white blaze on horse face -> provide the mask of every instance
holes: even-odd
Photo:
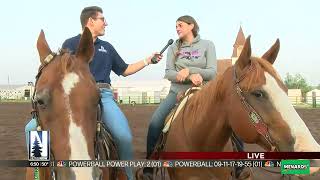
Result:
[[[69,134],[70,138],[69,140],[70,144],[71,154],[69,159],[72,160],[91,160],[91,159],[88,152],[86,139],[85,138],[80,127],[78,126],[73,122],[72,115],[70,115],[70,118],[71,122],[69,128]],[[73,166],[72,170],[74,171],[76,179],[91,180],[93,172],[93,168],[74,168]]]
[[[281,115],[283,119],[288,125],[290,127],[291,133],[295,139],[294,152],[309,151],[320,151],[320,146],[315,140],[311,134],[309,130],[294,108],[287,95],[280,87],[277,82],[269,73],[265,72],[266,84],[262,88],[268,93],[270,101],[273,105]]]
[[[81,127],[77,126],[75,122],[74,122],[72,110],[70,106],[69,96],[72,90],[77,84],[79,81],[79,77],[76,73],[72,72],[65,75],[64,80],[63,78],[62,84],[65,94],[65,101],[66,109],[68,113],[68,117],[70,122],[69,129],[69,137],[70,149],[71,151],[69,159],[72,160],[89,160],[91,159],[88,152],[87,143],[82,131]],[[93,168],[72,168],[75,174],[77,180],[78,179],[84,179],[88,180],[92,179]]]
[[[62,82],[62,86],[66,95],[69,95],[71,91],[79,81],[79,76],[75,73],[71,72],[73,73],[70,73],[66,74]]]

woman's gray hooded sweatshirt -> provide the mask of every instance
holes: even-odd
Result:
[[[200,35],[196,36],[191,44],[186,43],[182,43],[179,51],[177,54],[179,41],[178,40],[173,44],[169,48],[167,54],[167,59],[165,73],[165,78],[171,81],[171,86],[170,90],[177,93],[181,91],[185,91],[192,86],[191,80],[186,80],[186,82],[182,83],[177,82],[176,77],[177,73],[181,70],[185,68],[189,69],[190,74],[197,74],[197,73],[201,75],[205,83],[215,78],[217,70],[217,64],[215,48],[214,44],[211,41],[207,40],[200,39]]]

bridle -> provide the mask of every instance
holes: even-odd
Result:
[[[38,80],[42,73],[42,70],[52,61],[57,54],[57,53],[52,52],[45,58],[39,68],[38,72],[36,76],[35,86],[31,100],[32,108],[31,115],[32,113],[32,118],[36,119],[37,123],[37,130],[40,131],[41,129],[41,125],[39,117],[39,113],[37,104],[38,104],[37,100],[35,99],[36,91],[36,87]]]
[[[256,110],[250,105],[246,99],[243,94],[243,90],[240,87],[239,83],[245,78],[248,73],[255,69],[255,67],[252,62],[249,67],[246,68],[244,74],[243,72],[239,78],[238,79],[236,72],[236,66],[233,66],[233,71],[234,87],[237,95],[239,96],[240,100],[249,116],[249,119],[251,123],[255,128],[258,133],[265,139],[270,146],[271,148],[270,152],[279,151],[275,144],[274,140],[272,139],[268,130],[268,126],[265,123],[262,118]]]
[[[33,119],[36,119],[37,123],[37,131],[41,131],[42,130],[40,118],[39,113],[38,102],[36,98],[36,89],[38,81],[41,75],[44,68],[54,60],[57,55],[60,55],[60,53],[51,52],[42,62],[40,66],[37,74],[36,77],[33,94],[31,99],[32,109],[31,114]],[[101,118],[101,96],[100,98],[98,108],[99,108],[97,116],[97,122],[96,137],[95,142],[97,142],[100,137],[101,139],[101,136],[102,128],[106,129],[105,128]],[[55,169],[57,167],[51,167],[50,170],[50,175],[52,179],[57,179],[57,176],[56,178],[57,173]],[[99,148],[96,143],[95,145],[94,150],[96,159],[100,159],[99,152]],[[54,154],[50,145],[50,159],[51,161],[55,160]]]
[[[37,123],[37,131],[41,131],[42,130],[41,123],[39,115],[38,104],[38,100],[37,102],[35,95],[36,97],[36,89],[37,83],[42,73],[42,71],[49,63],[53,61],[53,60],[57,54],[53,52],[46,56],[46,57],[43,61],[39,68],[38,72],[36,76],[35,86],[31,100],[32,108],[31,114],[33,119],[36,119]],[[50,176],[52,176],[55,180],[56,174],[54,166],[53,168],[50,168],[51,173]],[[54,160],[54,155],[52,150],[50,149],[50,160]],[[51,146],[49,147],[51,148]]]

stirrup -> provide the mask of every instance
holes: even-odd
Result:
[[[146,174],[142,173],[142,179],[139,180],[153,180],[153,174],[148,173]]]
[[[253,179],[253,175],[251,169],[248,167],[246,167],[242,169],[241,168],[240,172],[236,173],[238,172],[235,173],[237,179],[242,180],[248,180]]]

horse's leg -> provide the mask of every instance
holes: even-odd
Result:
[[[231,176],[231,169],[226,167],[221,167],[223,168],[180,168],[176,169],[172,168],[168,168],[168,172],[170,177],[170,180],[210,180],[214,179],[221,180],[229,180]],[[231,140],[229,139],[226,144],[223,150],[225,152],[232,152],[233,150]]]
[[[110,180],[111,179],[110,175],[110,171],[109,168],[101,168],[102,172],[102,179],[105,180]]]
[[[117,176],[118,180],[127,180],[127,176],[124,170],[120,169],[122,170],[118,170],[118,171],[117,174],[118,172]]]
[[[181,169],[183,168],[167,168],[170,179],[171,180],[184,180],[195,179],[193,178],[189,175],[190,170],[189,168],[189,171],[185,171]]]
[[[50,169],[48,168],[39,168],[39,178],[42,180],[50,180],[51,178]],[[34,180],[34,168],[27,167],[26,170],[26,180]]]
[[[248,167],[247,167],[243,169],[240,174],[238,178],[240,180],[249,180],[253,179],[253,175],[251,169]],[[225,152],[232,152],[233,150],[233,148],[231,138],[230,138],[227,143],[224,149]],[[233,174],[233,178],[235,178],[236,174],[235,168],[234,167]]]
[[[215,176],[219,179],[226,179],[226,180],[230,178],[232,174],[232,169],[228,168],[218,168],[218,169],[215,174]],[[233,152],[233,148],[231,138],[229,138],[229,139],[224,147],[223,152]]]
[[[113,180],[114,178],[112,176],[113,172],[114,174],[115,169],[103,168],[102,167],[103,176],[103,180]],[[124,171],[125,170],[121,170],[121,169],[115,172],[118,174],[116,174],[116,178],[119,180],[127,180],[127,177]]]
[[[101,168],[103,175],[103,180],[112,180],[116,178],[118,180],[127,180],[127,177],[125,171],[121,169],[109,168]],[[113,176],[114,172],[115,174],[116,173],[114,178]]]
[[[51,177],[50,168],[46,168],[48,167],[44,168],[39,168],[39,172],[40,180],[51,180]]]
[[[211,167],[210,170],[205,168],[199,169],[201,168],[177,168],[179,169],[174,169],[168,170],[170,178],[170,180],[229,180],[230,174],[230,170],[227,169],[229,168],[215,168],[214,171]]]
[[[33,180],[34,178],[34,173],[33,168],[27,167],[26,170],[26,180]]]
[[[167,168],[168,173],[170,178],[170,180],[176,180],[175,176],[175,172],[173,168]]]
[[[143,168],[140,168],[136,170],[135,175],[135,179],[138,180],[144,180],[145,179],[143,171]]]

